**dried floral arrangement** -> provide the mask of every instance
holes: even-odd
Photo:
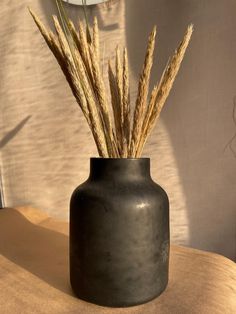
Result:
[[[54,55],[64,74],[76,100],[82,111],[92,132],[100,157],[109,158],[140,158],[145,144],[158,118],[172,87],[173,83],[178,72],[193,31],[193,26],[189,25],[182,41],[168,62],[159,81],[154,87],[149,96],[150,77],[154,53],[156,32],[155,26],[149,37],[145,58],[139,81],[136,103],[133,112],[131,111],[130,96],[128,57],[126,47],[122,52],[116,47],[114,70],[110,61],[108,65],[108,70],[110,90],[110,96],[108,98],[100,64],[98,19],[94,18],[93,26],[89,28],[88,21],[84,24],[79,21],[77,31],[75,26],[66,13],[61,0],[56,0],[60,19],[53,15],[56,34],[46,28],[34,12],[30,10],[32,16],[47,44]]]

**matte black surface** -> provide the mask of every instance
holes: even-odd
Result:
[[[70,211],[70,273],[71,285],[75,294],[81,299],[101,305],[115,307],[124,307],[144,303],[160,295],[167,285],[168,279],[169,251],[169,204],[167,195],[164,190],[151,179],[150,172],[150,158],[127,159],[91,158],[90,163],[91,167],[89,179],[75,190],[71,198]]]

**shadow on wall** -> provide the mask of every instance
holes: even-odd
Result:
[[[16,136],[28,121],[31,117],[31,115],[28,116],[24,119],[16,126],[11,130],[1,139],[0,140],[0,149],[1,149]]]
[[[138,7],[135,0],[128,0],[126,4],[126,20],[127,42],[132,71],[138,76],[144,56],[145,48],[144,41],[147,37],[154,24],[157,24],[157,36],[156,59],[153,71],[155,77],[159,78],[167,60],[179,43],[188,24],[193,22],[195,30],[188,50],[175,84],[161,116],[171,140],[175,158],[186,199],[186,208],[189,226],[189,246],[217,252],[233,259],[236,259],[235,200],[236,175],[232,174],[236,161],[230,151],[224,151],[225,145],[232,136],[233,123],[231,118],[232,106],[232,98],[235,93],[236,73],[236,63],[235,58],[236,50],[235,33],[236,21],[232,12],[236,11],[236,1],[228,1],[226,6],[222,1],[190,1],[154,0],[140,1]],[[158,162],[157,156],[153,147],[152,156],[153,162]],[[157,134],[158,125],[153,134]],[[151,84],[156,83],[155,78]]]
[[[16,136],[28,121],[31,117],[31,115],[28,116],[20,122],[13,128],[1,139],[0,140],[0,151]],[[2,179],[1,166],[0,168],[0,208],[4,207],[5,205],[4,197],[4,193]]]

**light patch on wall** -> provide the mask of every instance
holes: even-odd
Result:
[[[178,165],[170,136],[167,128],[164,122],[160,118],[158,124],[148,142],[144,151],[144,156],[149,156],[151,159],[151,174],[154,181],[162,186],[168,195],[170,203],[170,228],[171,242],[177,244],[184,245],[188,245],[189,241],[189,227],[187,203],[187,199],[181,179],[181,175],[178,169]]]

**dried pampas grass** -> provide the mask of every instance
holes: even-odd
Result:
[[[162,109],[169,94],[173,84],[176,76],[178,72],[186,50],[190,41],[193,30],[193,25],[188,26],[188,27],[184,37],[178,48],[175,52],[173,56],[168,62],[166,67],[163,73],[160,81],[158,85],[154,87],[153,92],[152,90],[149,106],[146,111],[145,117],[142,126],[142,131],[136,146],[135,157],[139,157],[141,154],[146,140],[153,128],[156,121],[159,116]]]
[[[193,31],[193,25],[189,26],[181,43],[171,59],[170,58],[158,84],[155,85],[149,96],[149,85],[154,53],[156,33],[156,28],[155,26],[149,37],[146,54],[142,71],[140,77],[138,88],[137,98],[134,110],[133,117],[131,113],[129,77],[128,56],[126,48],[122,51],[117,47],[116,51],[115,64],[114,69],[110,62],[108,65],[108,74],[110,87],[111,101],[111,106],[109,106],[109,99],[107,95],[100,65],[99,38],[98,23],[95,17],[93,25],[90,29],[87,20],[85,25],[79,21],[78,32],[73,23],[67,16],[61,0],[56,0],[59,12],[60,22],[57,17],[53,17],[56,34],[46,28],[34,12],[29,10],[38,28],[61,68],[66,78],[74,96],[82,111],[92,132],[98,150],[99,156],[103,157],[124,158],[137,158],[141,156],[146,141],[152,130],[169,94],[176,76],[178,72]]]

